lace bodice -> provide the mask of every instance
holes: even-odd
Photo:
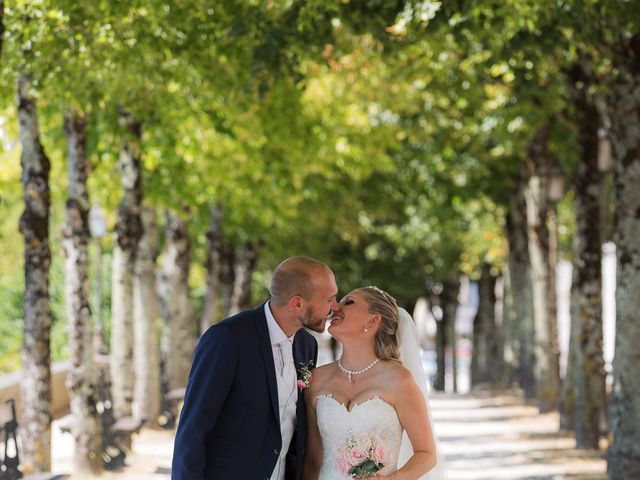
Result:
[[[363,438],[372,439],[374,444],[381,447],[377,452],[385,466],[380,472],[387,475],[396,471],[403,430],[394,407],[378,396],[353,406],[348,410],[346,406],[339,402],[330,393],[318,396],[316,409],[317,415],[317,421],[323,444],[323,461],[318,480],[342,480],[351,478],[345,471],[352,465],[344,461],[350,455],[357,455],[357,449],[344,449],[348,442],[361,442]]]

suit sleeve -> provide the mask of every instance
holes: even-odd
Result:
[[[206,453],[206,438],[214,427],[226,399],[235,375],[238,353],[237,341],[229,325],[217,325],[209,329],[200,340],[195,350],[193,362],[185,395],[184,403],[176,435],[172,465],[172,480],[201,480],[204,476]]]

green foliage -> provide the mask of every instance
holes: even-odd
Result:
[[[92,167],[89,182],[91,197],[101,202],[113,227],[121,190],[116,164],[124,135],[117,118],[123,110],[141,120],[144,202],[151,207],[187,211],[194,250],[191,283],[196,297],[204,294],[206,239],[210,206],[220,201],[225,210],[225,238],[237,246],[252,239],[263,247],[254,281],[256,297],[265,295],[270,270],[287,255],[306,254],[322,259],[334,268],[342,293],[362,285],[377,284],[408,305],[423,293],[427,281],[447,279],[462,272],[474,277],[478,266],[487,261],[499,270],[505,263],[504,219],[509,183],[518,171],[532,137],[541,124],[551,125],[551,149],[569,177],[577,160],[576,131],[565,71],[587,52],[597,77],[612,73],[610,62],[598,46],[613,44],[615,31],[636,31],[637,2],[565,2],[510,0],[491,5],[484,2],[417,2],[332,0],[212,3],[201,0],[170,2],[156,0],[79,2],[68,0],[18,0],[6,8],[7,33],[1,67],[0,236],[0,332],[15,332],[1,338],[0,352],[8,367],[17,365],[21,301],[21,240],[16,227],[22,206],[13,87],[18,70],[26,69],[34,76],[43,144],[52,161],[52,296],[56,321],[53,341],[56,358],[64,355],[60,237],[66,193],[65,143],[61,128],[63,111],[71,108],[88,114],[88,152]],[[570,194],[559,206],[561,244],[567,252],[573,230]],[[112,240],[104,239],[107,260]]]

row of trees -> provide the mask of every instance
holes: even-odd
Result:
[[[71,362],[72,413],[81,419],[75,431],[78,470],[98,470],[95,458],[97,427],[92,421],[93,380],[89,286],[89,191],[113,216],[110,367],[115,415],[153,416],[159,397],[160,335],[170,387],[183,383],[197,333],[226,314],[251,305],[251,286],[263,287],[271,267],[284,257],[301,251],[328,261],[342,286],[381,284],[407,306],[424,293],[442,306],[438,344],[452,343],[459,273],[464,272],[480,282],[481,304],[474,328],[474,381],[515,382],[545,410],[562,407],[564,427],[575,429],[579,447],[597,447],[605,409],[600,288],[601,245],[611,232],[618,250],[617,335],[610,417],[610,478],[631,478],[640,469],[637,438],[639,385],[632,373],[637,328],[637,281],[638,171],[638,7],[633,4],[509,0],[490,7],[484,2],[271,2],[265,5],[231,1],[213,8],[199,0],[170,3],[146,0],[135,3],[40,1],[17,1],[4,10],[7,35],[1,59],[3,107],[5,138],[20,135],[22,169],[14,168],[15,151],[5,153],[8,174],[1,177],[6,218],[22,205],[13,185],[22,177],[24,212],[19,223],[25,246],[23,392],[24,462],[36,471],[49,469],[50,407],[49,369],[52,317],[49,293],[50,242],[64,247],[66,319]],[[566,379],[559,376],[553,273],[559,251],[573,258],[572,347]],[[506,272],[505,315],[500,329],[492,307],[495,275]],[[610,139],[613,170],[598,164],[598,148]],[[4,255],[15,241],[9,223],[2,227]],[[440,349],[437,388],[444,388],[444,348]],[[569,179],[566,196],[556,188],[560,177]],[[156,334],[159,310],[165,319],[164,335]],[[194,286],[202,304],[191,304]],[[161,210],[164,229],[155,228]],[[14,260],[2,269],[16,271]]]

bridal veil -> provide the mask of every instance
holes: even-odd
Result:
[[[428,392],[424,373],[422,367],[420,348],[420,342],[418,332],[414,322],[410,314],[404,308],[398,308],[399,312],[399,323],[398,332],[400,351],[400,359],[403,364],[412,374],[424,397],[431,426],[435,439],[437,463],[432,469],[418,480],[447,480],[447,473],[445,460],[440,448],[439,441],[435,432],[428,399]],[[398,467],[402,467],[409,459],[413,454],[413,449],[410,441],[405,431],[403,435],[399,459]]]

